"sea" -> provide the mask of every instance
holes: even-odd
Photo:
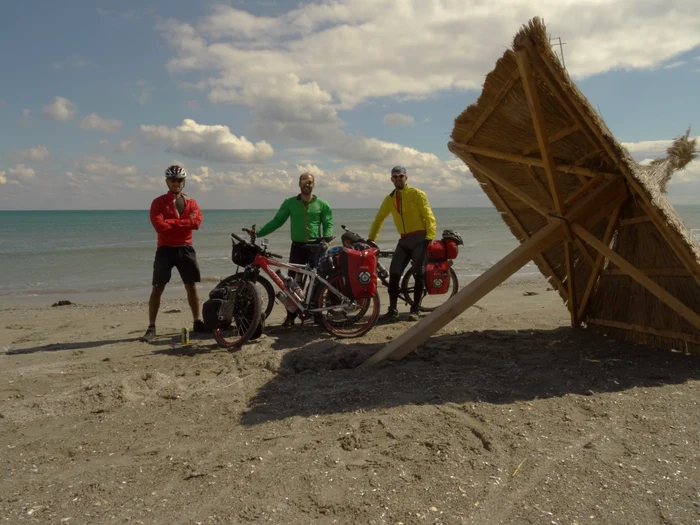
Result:
[[[0,302],[39,299],[50,300],[113,300],[119,298],[147,297],[149,293],[156,242],[156,234],[150,222],[148,210],[105,210],[101,211],[0,211]],[[480,275],[519,244],[494,208],[479,208],[434,208],[439,233],[447,228],[458,231],[465,240],[454,266],[461,282],[466,283]],[[201,290],[208,292],[222,278],[235,272],[236,268],[230,260],[231,232],[241,233],[241,229],[255,224],[259,228],[273,217],[277,210],[203,210],[203,221],[199,230],[194,232],[194,243],[202,274]],[[334,209],[335,235],[339,238],[342,231],[341,224],[362,235],[367,234],[377,209]],[[271,250],[287,257],[290,247],[289,222],[268,237]],[[700,233],[700,206],[677,206],[676,210],[692,233]],[[384,249],[393,249],[398,238],[392,219],[387,218],[377,242]],[[175,268],[166,295],[183,295],[180,278]],[[535,264],[529,263],[515,275],[515,279],[539,274]]]

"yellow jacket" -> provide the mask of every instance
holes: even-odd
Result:
[[[368,240],[372,241],[376,239],[386,217],[391,213],[399,234],[405,234],[425,230],[425,240],[434,240],[436,232],[436,221],[428,201],[427,196],[423,191],[406,185],[403,190],[395,190],[385,197],[375,218],[370,228]],[[397,193],[399,198],[400,210],[397,206]]]

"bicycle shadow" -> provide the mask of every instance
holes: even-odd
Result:
[[[371,344],[362,343],[346,344],[319,341],[289,352],[282,358],[276,377],[260,388],[241,417],[241,424],[251,425],[294,417],[370,410],[409,405],[482,402],[501,404],[572,395],[590,395],[627,390],[636,387],[654,387],[700,379],[700,361],[696,357],[613,340],[586,330],[563,327],[552,330],[494,330],[433,337],[416,352],[397,362],[388,361],[376,368],[356,368],[383,346],[386,342]]]
[[[138,341],[138,337],[127,338],[106,340],[90,341],[84,341],[65,343],[52,343],[40,346],[27,348],[15,349],[10,349],[5,352],[5,355],[19,355],[30,354],[40,352],[50,352],[68,350],[81,350],[97,348],[114,344],[133,342]]]

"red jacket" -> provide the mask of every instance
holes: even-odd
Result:
[[[185,201],[185,207],[182,215],[178,214],[173,194],[169,192],[153,200],[150,211],[150,219],[158,235],[158,247],[165,246],[177,246],[192,245],[192,230],[198,230],[202,220],[202,213],[195,200],[190,198],[183,194]]]

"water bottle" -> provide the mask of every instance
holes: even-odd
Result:
[[[289,276],[286,280],[286,284],[288,288],[292,291],[295,296],[299,301],[299,302],[303,301],[304,295],[302,290],[300,286],[296,280]]]
[[[296,312],[297,308],[293,301],[282,291],[278,291],[276,295],[278,299],[285,307],[291,313]]]

